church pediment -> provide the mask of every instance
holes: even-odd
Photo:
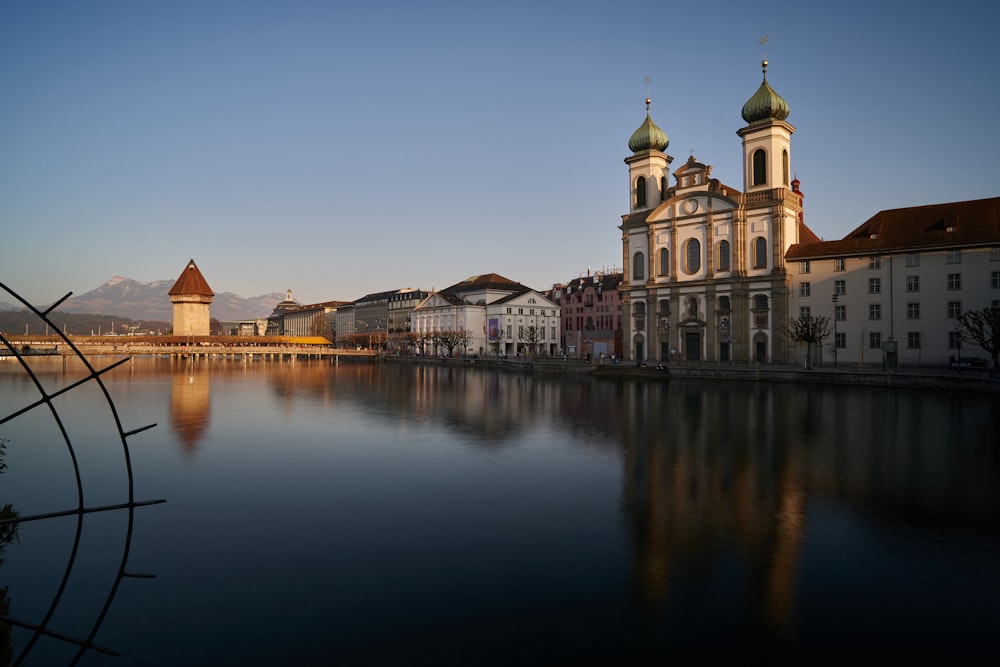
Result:
[[[738,208],[737,202],[718,192],[706,191],[690,191],[678,194],[664,202],[648,215],[647,223],[666,221],[693,216],[701,216],[732,211]]]

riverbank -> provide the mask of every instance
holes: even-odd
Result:
[[[662,368],[655,366],[638,366],[632,363],[588,362],[580,360],[539,359],[451,358],[388,356],[383,359],[391,363],[412,363],[479,368],[493,368],[515,372],[580,374],[604,377],[629,377],[653,380],[692,379],[752,382],[772,382],[917,388],[944,391],[966,391],[1000,394],[1000,380],[990,378],[990,370],[982,369],[951,370],[932,367],[918,367],[889,370],[867,368],[821,367],[806,369],[799,366],[775,364],[729,364],[722,362],[673,362]]]

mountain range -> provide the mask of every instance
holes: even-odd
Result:
[[[119,276],[115,276],[95,289],[80,295],[72,297],[58,307],[55,312],[86,314],[99,314],[120,316],[139,321],[145,320],[171,322],[173,318],[173,307],[168,294],[175,280],[161,280],[150,282],[140,282]],[[252,319],[260,317],[266,318],[285,297],[284,293],[272,293],[255,297],[244,298],[229,292],[215,294],[210,307],[210,316],[223,322]],[[21,310],[21,306],[0,302],[0,309]]]

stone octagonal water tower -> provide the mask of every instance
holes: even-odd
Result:
[[[173,335],[178,336],[210,336],[210,306],[214,293],[192,258],[169,292],[170,299],[173,304]]]

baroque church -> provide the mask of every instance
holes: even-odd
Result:
[[[671,174],[672,157],[665,153],[670,139],[650,117],[648,97],[645,120],[629,139],[630,208],[621,221],[624,275],[621,285],[624,356],[634,362],[684,360],[787,362],[790,344],[782,331],[789,318],[789,286],[785,256],[790,245],[819,241],[802,221],[802,197],[797,180],[791,180],[791,137],[796,129],[786,121],[790,107],[767,82],[767,60],[762,61],[763,81],[741,110],[746,125],[736,131],[742,140],[743,184],[739,190],[711,178],[712,166],[697,161],[693,155]]]

